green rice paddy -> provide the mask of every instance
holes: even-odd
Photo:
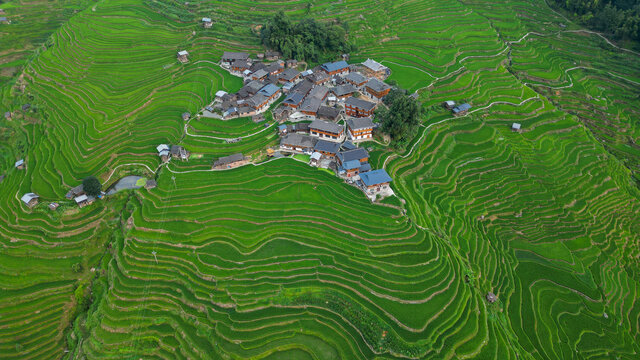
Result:
[[[404,153],[376,149],[371,158],[373,168],[385,168],[393,178],[396,197],[372,205],[358,189],[289,157],[226,171],[210,171],[212,159],[242,151],[257,159],[279,139],[269,113],[269,129],[246,118],[227,121],[194,117],[185,128],[182,112],[196,113],[211,102],[217,90],[236,91],[242,82],[215,65],[224,50],[262,51],[250,28],[263,22],[266,14],[285,8],[293,17],[305,14],[307,1],[189,1],[102,0],[47,27],[51,37],[44,39],[42,24],[35,21],[20,35],[48,45],[22,58],[24,91],[11,82],[18,74],[8,75],[0,101],[0,110],[19,113],[13,121],[3,123],[3,137],[22,146],[1,145],[0,222],[0,359],[27,359],[637,359],[640,353],[640,193],[636,179],[640,162],[638,116],[640,112],[640,56],[613,47],[597,35],[585,33],[537,0],[518,0],[500,4],[484,0],[442,1],[314,1],[309,13],[319,19],[349,21],[350,36],[358,48],[351,61],[373,58],[389,66],[398,85],[417,92],[428,113],[417,135]],[[89,174],[103,179],[136,172],[157,180],[158,188],[122,192],[79,210],[64,194]],[[196,156],[161,167],[155,148],[160,143],[183,145]],[[473,107],[469,116],[454,118],[439,105],[445,100],[468,101]],[[31,210],[18,200],[26,191],[40,194],[40,204]],[[191,54],[188,64],[178,64],[175,52],[185,49]],[[213,29],[203,29],[198,22],[203,15],[214,19]],[[16,159],[26,158],[26,170],[12,168]],[[28,101],[36,110],[22,114],[19,107]],[[16,50],[1,40],[3,56]],[[488,291],[498,295],[495,304],[485,301]],[[512,122],[522,123],[523,132],[511,132]],[[46,207],[52,200],[61,204],[55,212]]]

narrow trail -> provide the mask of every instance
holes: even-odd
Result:
[[[422,140],[428,129],[435,125],[437,125],[451,120],[464,118],[476,112],[487,109],[495,105],[500,104],[516,106],[520,106],[532,100],[540,99],[539,95],[526,99],[519,103],[518,104],[506,101],[499,101],[493,102],[483,107],[474,110],[469,112],[463,116],[446,118],[442,120],[432,123],[426,126],[422,124],[419,126],[423,128],[423,131],[419,139],[414,143],[409,152],[403,155],[398,155],[394,154],[386,157],[383,163],[382,168],[386,168],[387,163],[389,159],[396,158],[406,158],[411,156],[417,145],[422,142]]]

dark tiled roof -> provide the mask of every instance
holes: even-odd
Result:
[[[226,52],[226,50],[223,54],[222,59],[225,60],[235,61],[238,60],[245,60],[249,58],[249,54],[242,52]]]
[[[332,142],[324,140],[318,140],[318,141],[315,146],[315,150],[318,151],[326,152],[335,154],[339,152],[340,144],[335,142]]]
[[[345,102],[346,105],[349,105],[353,107],[367,111],[371,110],[375,108],[376,104],[368,101],[363,100],[358,98],[350,97]]]
[[[366,149],[362,148],[357,148],[355,149],[346,151],[338,153],[338,157],[342,163],[353,160],[358,160],[369,157],[369,155]]]
[[[391,86],[381,81],[376,78],[372,78],[367,82],[365,86],[377,92],[382,92],[391,88]]]
[[[322,121],[324,120],[315,120],[309,125],[310,129],[316,129],[318,130],[336,134],[340,133],[343,129],[342,125],[337,124],[332,122]]]
[[[350,129],[355,130],[366,129],[373,128],[373,123],[371,119],[367,117],[363,118],[352,118],[347,120],[347,124]]]
[[[215,167],[219,166],[222,166],[236,162],[241,161],[245,158],[244,157],[242,153],[235,153],[237,154],[228,155],[230,156],[220,157],[217,161],[213,162]]]
[[[327,119],[335,120],[339,115],[340,114],[340,110],[336,108],[326,106],[322,106],[318,109],[317,116],[319,117]]]

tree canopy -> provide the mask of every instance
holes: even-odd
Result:
[[[640,42],[640,2],[636,0],[552,0],[556,5],[573,13],[587,26],[595,30],[603,32],[615,37],[615,38],[635,41],[636,43]]]
[[[97,178],[93,176],[89,176],[83,180],[83,189],[85,193],[91,196],[96,196],[100,194],[102,186],[100,182]]]
[[[260,34],[262,42],[266,47],[282,52],[283,57],[301,60],[306,60],[317,61],[322,55],[330,53],[348,53],[352,50],[352,46],[347,39],[348,25],[345,23],[338,24],[317,22],[314,18],[306,18],[297,23],[293,23],[289,17],[282,11],[278,11],[261,29]]]
[[[394,146],[403,146],[411,140],[415,135],[422,113],[422,108],[420,103],[413,98],[407,95],[406,91],[399,89],[392,89],[388,95],[383,98],[383,102],[388,107],[379,107],[376,111],[376,119],[380,124],[380,130],[388,134],[390,137]]]

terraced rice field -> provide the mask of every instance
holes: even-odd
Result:
[[[315,1],[309,12],[316,18],[348,21],[358,52],[351,55],[353,61],[375,58],[390,67],[399,85],[418,92],[428,112],[416,137],[404,153],[378,149],[372,153],[372,165],[390,172],[397,198],[371,205],[359,191],[327,173],[286,158],[226,171],[209,171],[212,159],[240,151],[258,158],[267,146],[278,142],[275,130],[242,118],[228,122],[203,118],[191,120],[186,128],[181,112],[197,113],[218,90],[237,91],[242,82],[215,65],[223,51],[233,49],[255,52],[260,48],[251,28],[281,8],[296,16],[306,13],[306,1],[190,1],[188,6],[174,1],[103,0],[73,15],[51,36],[50,45],[31,60],[24,70],[25,92],[4,90],[1,112],[30,101],[39,110],[9,125],[28,145],[12,154],[27,159],[27,170],[12,170],[13,158],[6,157],[0,168],[7,176],[0,185],[0,356],[9,359],[105,358],[264,359],[490,359],[637,359],[640,352],[640,247],[640,193],[637,183],[640,56],[614,47],[599,36],[583,32],[537,0],[517,0],[502,4],[486,1]],[[157,189],[124,192],[80,210],[64,199],[66,191],[90,174],[113,183],[120,174],[142,171],[157,178]],[[181,144],[198,156],[160,168],[155,147],[158,143]],[[455,119],[438,104],[448,99],[472,103],[470,115]],[[29,211],[18,199],[30,190],[41,195],[41,204]],[[202,29],[197,20],[206,15],[216,20],[212,29]],[[182,65],[175,60],[177,50],[190,52],[190,63]],[[55,213],[45,207],[50,200],[62,203]],[[513,121],[523,124],[521,134],[509,130]],[[484,297],[491,290],[499,299],[491,305]],[[240,142],[229,144],[224,139],[242,137]]]

